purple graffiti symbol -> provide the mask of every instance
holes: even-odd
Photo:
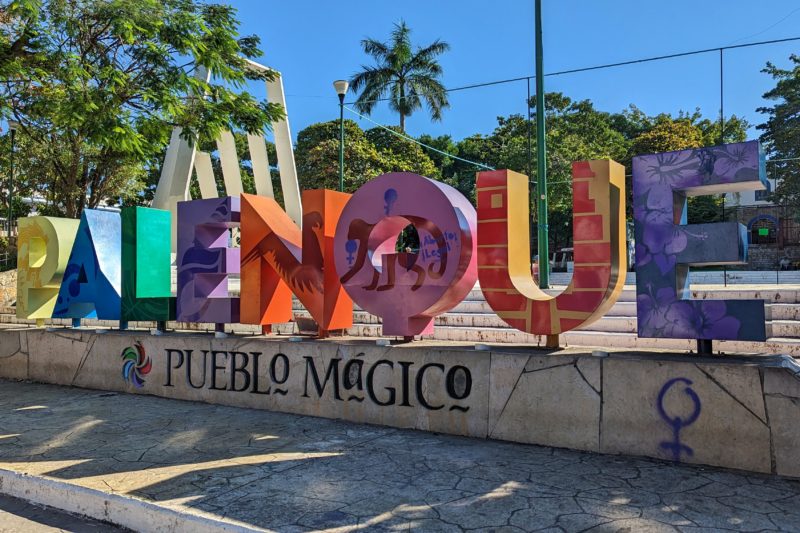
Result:
[[[397,191],[393,188],[390,188],[385,191],[384,198],[385,204],[384,209],[385,215],[389,215],[393,205],[397,201],[398,195]]]
[[[358,244],[356,240],[351,239],[347,241],[345,245],[345,249],[348,253],[346,258],[349,265],[352,265],[354,258],[353,254],[358,250]]]
[[[663,420],[669,424],[673,431],[673,442],[665,441],[660,443],[660,447],[668,451],[672,452],[673,460],[678,462],[682,452],[692,457],[693,453],[693,449],[681,443],[680,438],[680,431],[684,428],[694,423],[698,418],[701,412],[701,403],[699,398],[692,388],[688,387],[694,383],[689,379],[680,377],[672,379],[666,382],[659,393],[657,402],[657,406],[659,413]],[[663,404],[666,394],[672,387],[679,383],[683,383],[687,385],[683,392],[693,401],[693,413],[684,420],[679,416],[671,417],[667,414]]]

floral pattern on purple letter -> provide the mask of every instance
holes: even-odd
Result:
[[[732,222],[686,225],[687,195],[712,194],[765,188],[765,173],[763,152],[756,141],[634,157],[633,162],[633,199],[635,234],[638,333],[639,337],[735,340],[765,340],[764,305],[763,300],[689,300],[689,266],[732,264],[746,261],[747,241],[743,226]]]

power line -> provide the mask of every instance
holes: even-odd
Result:
[[[468,160],[438,149],[436,148],[421,142],[414,138],[394,130],[369,118],[344,105],[344,109],[373,124],[399,137],[412,142],[440,154],[472,165],[489,170],[495,170],[493,167],[480,163]]]
[[[798,41],[800,37],[792,37],[734,45],[730,45],[684,52],[592,66],[546,73],[545,76],[557,76],[644,63],[716,52],[722,54],[723,50],[735,49]],[[397,136],[440,154],[478,167],[493,170],[495,169],[485,164],[468,160],[443,151],[421,142],[414,138],[396,131],[361,114],[348,106],[356,102],[348,102],[344,109],[369,122]],[[525,76],[468,85],[445,89],[446,93],[522,81],[530,82],[536,76]],[[390,98],[381,98],[364,102],[362,103],[372,103],[391,100]],[[776,25],[792,15],[794,11],[780,21]],[[408,98],[413,97],[410,95],[402,98]],[[783,160],[770,160],[770,162]]]
[[[677,58],[735,49],[798,41],[800,37],[787,38],[724,46],[710,48],[651,57],[625,61],[578,68],[546,73],[544,77],[558,76],[624,66]],[[535,79],[535,75],[519,77],[455,87],[445,89],[446,93],[515,82],[519,81]],[[387,97],[362,102],[365,104],[393,100]],[[412,98],[411,95],[400,98]],[[347,105],[356,104],[351,101]]]
[[[782,23],[800,10],[800,8],[796,8],[789,13],[785,16],[770,26],[761,31],[735,40],[731,44],[763,34]]]
[[[704,49],[652,57],[589,67],[560,71],[546,74],[545,76],[554,76],[588,71],[643,63],[675,58],[702,54],[727,50],[788,42],[800,40],[800,37],[787,38],[734,45],[724,46]]]

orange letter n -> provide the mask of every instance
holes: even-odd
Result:
[[[327,190],[306,190],[302,194],[303,214],[303,230],[298,227],[275,200],[269,197],[241,194],[241,322],[266,325],[290,321],[292,317],[292,293],[294,293],[319,326],[319,336],[325,336],[329,330],[344,329],[352,326],[353,302],[342,287],[334,267],[333,248],[334,232],[343,209],[351,195]]]

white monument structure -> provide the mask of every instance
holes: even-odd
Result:
[[[171,211],[173,233],[172,244],[173,252],[176,246],[177,214],[177,202],[191,200],[190,187],[192,171],[196,172],[202,198],[216,198],[218,194],[209,153],[198,150],[196,144],[181,138],[181,128],[175,128],[172,133],[152,207]],[[287,111],[286,118],[272,123],[285,210],[292,220],[301,228],[302,222],[302,208]],[[226,194],[237,195],[243,192],[240,168],[233,133],[224,130],[216,141],[219,154]],[[247,134],[255,184],[256,194],[275,198],[270,174],[268,156],[263,135]],[[267,67],[246,59],[249,68],[258,71],[270,71],[276,74],[274,80],[266,82],[267,98],[270,103],[280,104],[286,110],[286,104],[281,74]],[[195,76],[208,81],[211,73],[204,69],[199,69]]]

